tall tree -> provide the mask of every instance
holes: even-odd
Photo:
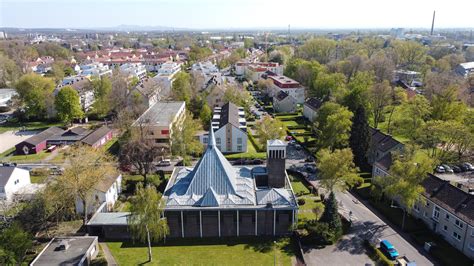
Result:
[[[276,119],[274,119],[269,116],[264,116],[261,120],[257,122],[256,127],[256,131],[259,138],[259,141],[262,147],[266,147],[266,144],[268,140],[277,139],[281,139],[285,134],[285,127],[283,123]]]
[[[201,121],[204,128],[208,128],[209,125],[212,118],[212,112],[208,104],[206,103],[205,102],[200,112],[200,114],[199,116]]]
[[[47,103],[47,99],[51,97],[55,87],[54,83],[51,79],[45,78],[35,74],[26,74],[21,77],[15,87],[19,97],[20,103],[24,109],[27,118],[33,117],[40,118],[45,118],[47,113],[48,104]]]
[[[329,228],[332,232],[333,238],[332,240],[335,241],[341,237],[343,233],[342,222],[338,212],[338,205],[337,201],[335,197],[335,192],[331,191],[328,198],[325,202],[324,212],[323,213],[319,221],[322,222],[327,223]]]
[[[347,109],[348,108],[332,102],[326,102],[321,107],[313,125],[313,127],[317,135],[320,148],[328,148],[332,150],[340,148],[346,147],[348,143],[352,122],[353,113]]]
[[[89,207],[95,200],[93,194],[97,185],[104,180],[117,174],[112,157],[100,149],[95,149],[91,147],[83,145],[70,148],[68,159],[68,163],[65,167],[65,171],[62,175],[58,176],[55,182],[58,187],[64,192],[81,202],[84,210],[83,217],[83,224],[86,225],[88,220],[88,211]]]
[[[412,41],[405,41],[397,40],[392,42],[392,46],[394,50],[397,57],[398,66],[405,67],[411,70],[419,70],[422,65],[425,61],[427,54],[427,49],[422,44]]]
[[[176,75],[175,79],[172,85],[171,93],[174,100],[185,101],[188,106],[190,102],[192,97],[192,96],[191,75],[185,72],[182,71],[177,74]]]
[[[349,141],[350,146],[354,155],[354,159],[355,165],[359,167],[362,171],[369,171],[370,167],[368,163],[368,150],[369,152],[371,138],[367,116],[364,107],[360,106],[357,110],[353,119]]]
[[[84,115],[80,102],[80,98],[78,92],[70,86],[62,87],[55,97],[55,110],[56,108],[58,118],[62,121],[66,123],[71,123],[75,119],[81,119]]]
[[[148,261],[152,262],[152,257],[151,242],[163,239],[169,232],[169,228],[165,217],[163,219],[163,207],[164,203],[160,200],[161,196],[154,187],[148,186],[144,188],[140,182],[137,187],[135,195],[132,199],[132,203],[130,209],[130,215],[128,220],[133,238],[140,241],[147,242],[148,248]]]
[[[100,117],[107,115],[110,111],[111,107],[110,99],[110,95],[112,90],[112,83],[109,77],[103,76],[104,77],[93,79],[92,81],[92,85],[94,93],[93,113],[94,112]]]
[[[309,60],[315,60],[322,64],[328,63],[334,55],[336,50],[336,45],[337,45],[336,41],[330,39],[324,38],[315,38],[307,41],[298,49],[298,55],[302,58]]]
[[[420,194],[425,190],[421,184],[421,182],[426,178],[427,173],[431,172],[434,166],[434,161],[427,156],[421,154],[415,155],[416,148],[407,146],[403,154],[393,154],[393,162],[389,170],[389,175],[384,177],[375,177],[375,183],[381,187],[383,192],[387,193],[390,197],[397,200],[407,211],[411,210],[416,202],[420,199]]]
[[[415,139],[416,137],[417,129],[423,126],[424,124],[429,118],[431,112],[431,108],[427,99],[420,95],[416,95],[415,97],[406,102],[401,105],[401,114],[395,119],[394,123],[396,131],[401,134],[411,139]]]
[[[369,104],[371,108],[371,112],[373,120],[373,127],[378,128],[379,123],[383,120],[384,112],[385,108],[390,105],[393,99],[392,90],[391,86],[387,80],[380,83],[377,83],[370,88],[369,93]]]
[[[348,107],[351,112],[355,112],[360,105],[363,105],[367,109],[369,104],[368,101],[369,90],[373,84],[374,76],[371,72],[358,72],[348,83],[348,87],[349,91],[347,95],[345,96],[344,101],[344,105]]]
[[[7,87],[11,86],[17,81],[20,76],[21,70],[15,63],[15,62],[2,53],[0,51],[0,87]]]
[[[358,171],[354,164],[352,151],[348,148],[331,151],[327,149],[323,149],[317,153],[317,166],[320,172],[321,185],[330,191],[343,190],[351,187],[363,181],[363,179],[359,176]]]
[[[155,169],[155,162],[162,159],[165,154],[164,148],[158,146],[150,140],[137,136],[132,134],[132,137],[125,143],[121,149],[120,159],[121,163],[125,164],[129,164],[133,166],[140,175],[143,176],[145,185],[148,185],[148,175],[152,173]]]
[[[191,113],[187,111],[184,121],[181,123],[174,123],[172,127],[171,144],[171,151],[172,155],[182,157],[185,162],[189,161],[189,155],[196,155],[201,153],[204,147],[196,137],[196,132],[202,128],[199,120],[194,120]]]

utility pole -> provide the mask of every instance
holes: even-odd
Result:
[[[435,11],[433,11],[433,16],[432,20],[431,33],[430,35],[432,36],[434,32],[434,28],[435,18]]]

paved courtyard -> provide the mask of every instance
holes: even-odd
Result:
[[[7,131],[1,134],[0,135],[0,153],[2,153],[13,147],[17,144],[24,140],[25,140],[34,135],[38,133],[37,131],[20,131],[22,132],[16,131]]]

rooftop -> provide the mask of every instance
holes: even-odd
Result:
[[[474,69],[474,62],[467,62],[466,63],[462,63],[459,65],[465,69]]]
[[[180,101],[178,102],[158,102],[153,105],[146,110],[131,126],[139,126],[140,124],[144,124],[154,126],[169,126],[181,110],[185,108],[185,101]]]
[[[60,265],[80,265],[81,260],[85,257],[88,250],[92,246],[97,242],[98,237],[83,236],[79,237],[58,237],[53,239],[42,251],[38,256],[30,265],[43,265],[47,266]],[[70,246],[66,249],[62,251],[59,247],[60,245],[66,243]]]
[[[128,217],[131,214],[128,212],[100,212],[96,214],[95,214],[88,223],[87,225],[128,225],[127,221]]]
[[[36,145],[46,140],[54,135],[61,134],[65,132],[63,129],[56,127],[51,127],[31,137],[24,141],[24,142],[28,143],[32,145]]]
[[[84,138],[83,137],[82,142],[91,145],[93,145],[102,138],[112,131],[111,129],[104,125],[104,126],[101,127],[97,129]]]
[[[312,110],[317,111],[321,106],[323,102],[319,99],[313,97],[306,99],[305,105],[311,108]]]

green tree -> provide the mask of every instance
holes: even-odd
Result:
[[[355,165],[364,171],[369,171],[370,167],[368,163],[368,152],[370,147],[371,137],[369,129],[369,125],[367,119],[367,117],[364,106],[360,106],[357,110],[353,119],[349,141],[350,146],[354,155],[354,159]]]
[[[283,123],[276,119],[274,119],[269,116],[264,116],[261,120],[257,122],[256,126],[256,130],[258,137],[260,143],[262,147],[266,147],[267,143],[268,140],[279,139],[280,139],[286,134],[285,127]]]
[[[145,242],[146,240],[148,247],[148,262],[152,262],[152,257],[151,242],[163,239],[169,232],[169,228],[166,219],[162,217],[164,213],[163,208],[164,203],[161,200],[161,196],[154,187],[148,186],[144,188],[141,183],[138,186],[130,207],[130,215],[128,219],[128,223],[131,229],[132,237],[136,240]]]
[[[313,127],[317,134],[320,148],[328,148],[332,150],[338,148],[342,148],[347,146],[351,130],[353,113],[347,109],[348,108],[332,102],[326,102],[321,107],[313,125]]]
[[[51,97],[55,87],[54,83],[51,79],[45,78],[35,74],[26,74],[21,77],[15,87],[18,94],[19,98],[21,104],[24,109],[26,117],[29,118],[33,117],[38,118],[45,118],[47,113],[48,103],[47,99]]]
[[[443,121],[452,120],[456,120],[460,121],[463,119],[467,109],[466,105],[462,102],[458,100],[458,88],[452,86],[439,93],[432,95],[431,105],[432,109],[431,115],[432,119],[437,120],[445,120]]]
[[[410,70],[419,70],[424,63],[426,59],[427,53],[427,48],[423,46],[423,45],[413,41],[407,41],[397,40],[392,42],[392,46],[396,55],[398,62],[397,66],[405,67]]]
[[[235,104],[238,106],[244,107],[245,112],[248,114],[251,110],[250,109],[252,105],[253,107],[254,101],[254,100],[250,93],[247,90],[239,88],[238,87],[234,85],[230,85],[226,84],[226,89],[224,93],[223,100],[225,103],[230,102]]]
[[[348,107],[350,111],[355,112],[360,105],[363,105],[367,110],[369,106],[368,100],[369,90],[373,86],[374,75],[370,72],[358,72],[348,83],[348,87],[349,91],[347,95],[345,96],[344,101],[344,105]]]
[[[202,129],[201,124],[198,120],[194,120],[191,113],[187,111],[184,121],[181,123],[173,123],[172,129],[171,142],[171,151],[172,155],[182,157],[185,162],[189,161],[189,155],[196,155],[202,153],[203,146],[200,142],[195,136],[197,131]]]
[[[422,127],[429,118],[431,112],[431,108],[427,99],[420,95],[416,95],[415,97],[404,103],[400,107],[401,112],[397,118],[394,121],[395,128],[397,132],[411,139],[416,139],[416,133],[418,128]]]
[[[289,61],[285,68],[285,75],[294,79],[302,84],[307,87],[311,89],[313,88],[313,83],[321,72],[325,71],[324,66],[315,61],[309,61],[299,58],[294,58]]]
[[[208,128],[209,125],[212,118],[212,112],[210,108],[207,103],[205,103],[202,108],[200,112],[200,118],[204,128]]]
[[[309,95],[315,97],[326,100],[333,100],[337,102],[341,102],[343,98],[347,93],[347,90],[345,80],[345,76],[341,73],[327,73],[323,72],[318,74],[317,78],[313,81],[313,87],[308,91]]]
[[[0,253],[0,259],[3,260],[12,262],[13,261],[11,257],[13,255],[16,262],[21,265],[24,260],[26,256],[27,251],[33,247],[32,238],[18,223],[13,223],[11,226],[3,230],[0,235],[0,246],[4,252],[3,257]]]
[[[80,102],[80,99],[77,91],[69,86],[61,88],[55,98],[55,106],[57,113],[58,118],[65,123],[69,123],[76,119],[82,118],[84,115]]]
[[[363,180],[358,173],[358,170],[355,166],[352,151],[348,148],[343,149],[338,149],[331,151],[328,149],[322,149],[317,154],[317,166],[320,172],[319,176],[323,187],[332,192],[336,190],[344,190],[364,181]]]
[[[337,45],[336,41],[330,39],[324,38],[315,38],[307,41],[298,49],[298,55],[302,58],[308,60],[315,60],[322,64],[328,63],[333,56],[336,50],[336,45]]]
[[[379,123],[383,120],[385,108],[390,105],[393,99],[392,89],[388,81],[386,80],[380,83],[377,83],[369,89],[369,105],[371,108],[371,112],[373,123],[374,128],[378,128]]]
[[[331,240],[334,244],[343,234],[342,222],[338,212],[338,204],[333,191],[331,191],[328,198],[325,202],[325,206],[324,211],[319,221],[328,224],[329,231],[331,232]]]
[[[193,89],[192,91],[191,80],[191,76],[190,74],[183,71],[182,71],[177,74],[176,73],[175,79],[172,85],[172,98],[175,100],[181,101],[185,101],[188,106],[191,100]]]
[[[431,172],[434,166],[434,160],[423,154],[415,154],[417,149],[414,147],[406,146],[403,154],[393,154],[393,162],[389,170],[389,175],[384,177],[375,177],[374,180],[376,185],[380,186],[385,193],[404,207],[406,211],[410,211],[418,200],[420,200],[420,196],[424,189],[421,183],[427,176],[427,173]]]
[[[100,117],[106,116],[111,110],[110,101],[110,96],[112,89],[112,83],[110,79],[106,76],[92,80],[92,86],[94,91],[94,95],[93,112],[97,114]]]

